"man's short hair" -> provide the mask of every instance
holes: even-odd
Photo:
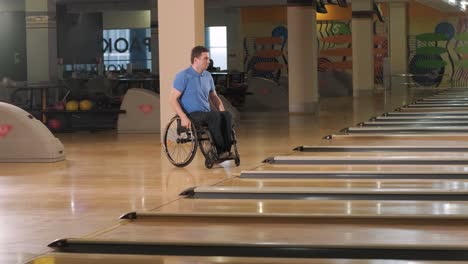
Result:
[[[191,52],[191,61],[192,65],[194,63],[194,59],[199,57],[201,56],[203,52],[210,52],[208,51],[210,50],[203,46],[197,46],[193,48]]]

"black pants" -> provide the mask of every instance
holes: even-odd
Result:
[[[232,143],[232,117],[231,113],[226,111],[220,112],[193,112],[188,115],[192,121],[197,127],[202,126],[207,126],[209,131],[213,137],[217,148],[218,153],[230,151]]]

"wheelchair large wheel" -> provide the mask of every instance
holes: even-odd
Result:
[[[181,126],[181,119],[177,116],[172,118],[166,128],[164,138],[164,147],[165,153],[169,161],[174,165],[178,167],[182,167],[186,166],[191,163],[195,156],[197,150],[198,144],[197,133],[194,125],[192,123],[191,129],[188,129]]]

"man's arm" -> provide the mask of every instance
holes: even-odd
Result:
[[[221,100],[217,94],[215,90],[214,90],[210,92],[209,97],[211,101],[214,105],[219,111],[225,111],[224,105],[223,104]]]
[[[172,88],[170,96],[170,103],[172,108],[177,114],[180,117],[181,121],[181,125],[184,127],[189,128],[191,127],[191,123],[190,120],[184,112],[180,104],[179,99],[182,94],[181,92],[174,88]]]

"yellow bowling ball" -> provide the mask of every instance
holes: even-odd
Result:
[[[66,107],[65,107],[67,111],[77,111],[79,106],[78,102],[74,100],[73,100],[66,102]]]
[[[84,111],[88,111],[92,109],[93,105],[93,103],[89,100],[81,100],[79,106],[80,110]]]

